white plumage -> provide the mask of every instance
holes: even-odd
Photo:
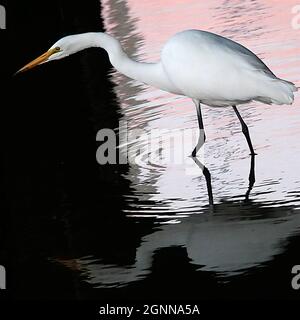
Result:
[[[165,45],[162,51],[161,61],[165,72],[170,80],[181,93],[191,98],[200,100],[201,102],[210,106],[230,106],[248,102],[252,100],[260,101],[265,103],[284,104],[292,104],[294,97],[293,93],[297,88],[290,82],[277,78],[263,62],[253,53],[238,43],[212,33],[198,30],[188,30],[177,34],[170,39]]]

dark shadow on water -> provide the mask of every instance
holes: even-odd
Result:
[[[8,272],[8,293],[13,298],[78,298],[82,295],[78,289],[78,278],[75,272],[69,272],[51,262],[51,257],[68,257],[99,253],[105,260],[108,250],[113,250],[121,263],[130,263],[141,238],[150,227],[138,227],[127,221],[122,211],[124,204],[123,194],[130,194],[129,182],[122,176],[128,169],[127,165],[115,166],[111,165],[103,166],[98,165],[95,158],[97,147],[95,137],[98,130],[102,128],[118,128],[119,108],[109,76],[110,66],[106,53],[100,50],[88,50],[58,62],[46,64],[18,77],[10,77],[20,66],[29,61],[48,48],[62,36],[87,31],[103,31],[102,21],[98,18],[101,10],[99,1],[91,1],[86,5],[57,1],[52,2],[48,9],[29,1],[25,4],[12,4],[10,12],[10,27],[7,32],[7,42],[11,55],[1,70],[8,76],[3,92],[7,95],[8,106],[2,109],[5,135],[3,164],[4,174],[5,205],[2,221],[7,221],[5,239],[1,229],[1,237],[0,262],[6,265]]]

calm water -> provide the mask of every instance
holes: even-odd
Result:
[[[124,193],[121,214],[125,222],[123,229],[129,224],[146,231],[135,245],[126,240],[126,230],[122,230],[122,238],[116,240],[125,244],[110,245],[108,249],[70,258],[52,257],[50,258],[79,273],[83,281],[97,288],[119,288],[140,284],[152,277],[158,260],[160,266],[167,265],[160,256],[171,256],[175,265],[188,264],[191,268],[189,279],[201,285],[199,277],[200,272],[211,272],[218,283],[232,283],[238,277],[255,274],[260,270],[267,272],[271,265],[287,253],[293,239],[299,239],[300,229],[300,176],[299,167],[300,145],[300,97],[298,92],[293,106],[270,106],[254,103],[241,107],[240,111],[249,127],[257,155],[252,164],[246,142],[233,110],[203,107],[204,121],[207,139],[198,164],[189,157],[192,145],[183,150],[184,163],[180,164],[167,160],[168,147],[160,145],[150,134],[156,129],[166,129],[179,132],[184,129],[197,129],[196,111],[193,104],[189,99],[172,95],[140,84],[112,71],[111,75],[115,93],[120,104],[121,120],[126,120],[131,131],[138,128],[143,130],[140,138],[130,143],[129,152],[141,149],[141,154],[136,164],[131,164],[123,176],[130,187]],[[261,57],[276,75],[294,82],[300,87],[300,30],[293,30],[291,8],[297,4],[296,0],[214,1],[183,0],[171,1],[103,0],[103,15],[106,30],[120,40],[128,54],[141,61],[157,61],[163,43],[173,34],[184,29],[195,28],[212,31],[242,43]],[[202,163],[210,170],[214,207],[209,206],[207,181],[202,172]],[[289,280],[290,268],[300,262],[299,257],[289,258],[289,263],[280,269]],[[251,165],[255,173],[255,184],[249,188],[249,174]],[[171,252],[176,249],[185,253],[173,256]],[[155,147],[149,151],[147,147],[150,141]],[[169,147],[176,155],[177,145]],[[130,252],[130,258],[119,259]],[[289,290],[288,282],[285,290]]]

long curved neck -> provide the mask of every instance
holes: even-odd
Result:
[[[85,48],[90,47],[100,47],[107,51],[111,63],[114,67],[118,71],[128,77],[133,79],[159,88],[167,91],[171,91],[171,84],[164,72],[162,67],[160,63],[143,63],[135,61],[128,57],[126,53],[122,49],[120,42],[111,36],[105,33],[88,33],[84,35],[83,45]]]

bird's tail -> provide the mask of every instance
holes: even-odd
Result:
[[[294,100],[294,94],[298,89],[294,83],[282,79],[276,78],[272,79],[268,79],[268,83],[264,82],[264,86],[262,86],[264,93],[264,94],[256,99],[255,100],[270,104],[275,104],[279,105],[288,104],[292,104]]]

